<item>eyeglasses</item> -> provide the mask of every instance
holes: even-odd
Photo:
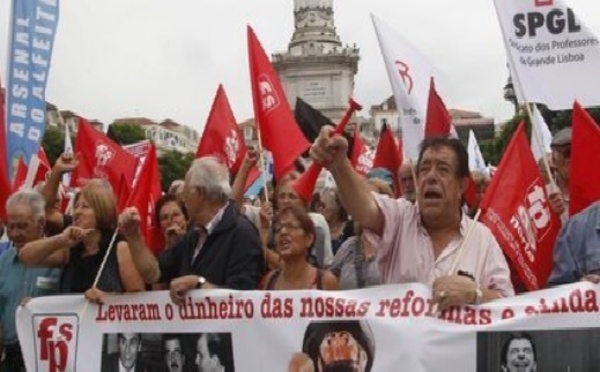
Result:
[[[292,231],[303,230],[305,229],[301,226],[293,224],[277,224],[279,225],[275,225],[274,230],[276,234],[281,233],[281,232],[285,227],[286,231]]]

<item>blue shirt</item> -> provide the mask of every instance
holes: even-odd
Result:
[[[5,241],[0,241],[0,256],[7,251],[10,247],[10,243]]]
[[[40,268],[35,268],[24,266],[18,259],[16,248],[12,247],[0,256],[0,323],[2,327],[2,334],[5,345],[18,343],[15,321],[15,316],[16,310],[23,298],[44,296],[57,293],[60,274],[60,269]]]
[[[578,281],[587,274],[600,274],[600,202],[597,202],[585,210],[573,217],[564,224],[556,243],[554,250],[554,267],[548,282],[549,286],[571,283]]]

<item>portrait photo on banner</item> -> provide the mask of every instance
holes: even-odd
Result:
[[[477,372],[499,371],[504,372],[561,372],[600,371],[600,329],[579,329],[520,331],[482,332],[477,334]]]
[[[303,339],[301,352],[292,355],[288,367],[288,372],[302,372],[306,371],[323,372],[333,371],[368,372],[372,370],[375,356],[375,344],[374,335],[368,323],[362,320],[341,320],[339,321],[313,321],[307,327]]]
[[[103,335],[101,372],[117,372],[121,371],[144,372],[235,372],[232,337],[231,333],[112,333]]]

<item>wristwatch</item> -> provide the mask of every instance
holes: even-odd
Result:
[[[475,290],[475,296],[474,305],[479,305],[482,303],[483,297],[483,293],[480,287],[481,286],[477,286]]]
[[[202,289],[203,286],[206,282],[206,278],[202,276],[198,276],[198,280],[196,288],[198,289]]]

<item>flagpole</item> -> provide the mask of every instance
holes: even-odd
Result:
[[[264,156],[264,148],[263,148],[261,132],[260,127],[258,120],[255,120],[255,125],[257,133],[258,144],[259,150],[259,160],[260,164],[259,169],[261,170],[263,181],[263,185],[265,198],[265,202],[268,202],[270,200],[269,197],[267,175],[268,170],[266,167]]]
[[[119,228],[117,227],[114,232],[110,242],[107,250],[103,258],[103,260],[96,275],[95,279],[91,288],[96,288],[100,279],[102,273],[106,265],[109,256],[111,252],[117,237]],[[86,301],[79,316],[80,321],[81,323],[89,305],[89,301]]]
[[[459,262],[463,254],[466,249],[466,245],[471,236],[478,221],[482,212],[481,207],[477,212],[470,224],[466,234],[458,250],[457,254],[449,271],[448,270],[448,275],[454,275],[457,268]]]

